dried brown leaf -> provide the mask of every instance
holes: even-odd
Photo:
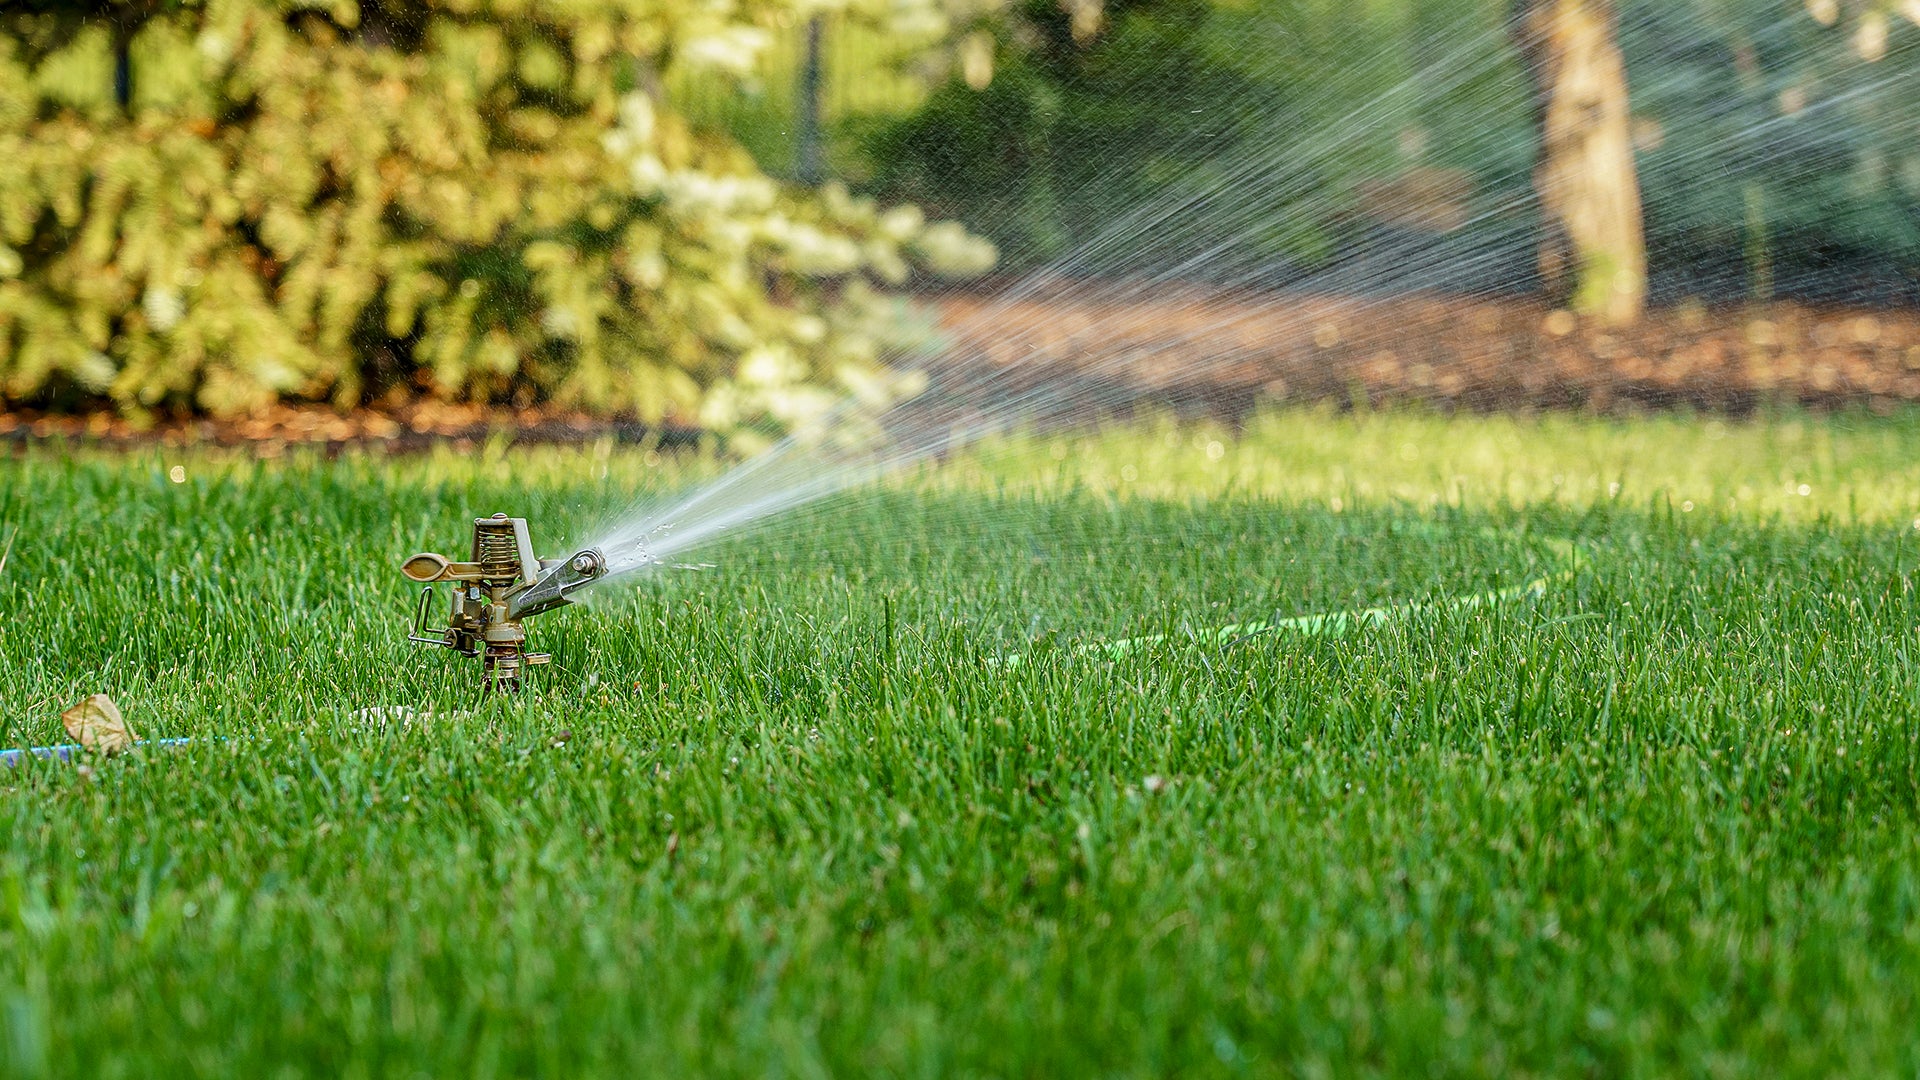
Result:
[[[130,748],[138,739],[111,698],[104,694],[96,693],[63,712],[62,719],[68,733],[88,750],[112,755]]]

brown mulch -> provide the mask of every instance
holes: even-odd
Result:
[[[1185,413],[1238,419],[1264,404],[1322,401],[1376,407],[1413,401],[1442,409],[1498,410],[1561,409],[1608,413],[1680,408],[1738,416],[1775,405],[1885,412],[1920,400],[1920,311],[1823,308],[1796,304],[1658,309],[1628,329],[1589,325],[1532,300],[1423,297],[1371,300],[1339,296],[1255,295],[1180,289],[1144,297],[1113,287],[1072,286],[1015,301],[962,293],[933,300],[953,348],[946,383],[1007,399],[1020,394],[1075,417],[1149,401]],[[615,442],[681,444],[699,437],[697,431],[541,409],[513,410],[420,401],[396,409],[341,412],[322,406],[279,406],[243,420],[176,418],[145,426],[108,412],[75,416],[0,411],[0,447],[57,439],[100,446],[232,445],[269,457],[297,446],[332,452],[356,446],[405,452],[442,444]]]
[[[617,443],[671,446],[692,443],[701,433],[680,425],[653,425],[536,408],[515,410],[423,400],[394,409],[361,409],[344,412],[318,405],[279,405],[243,419],[174,418],[143,424],[107,411],[79,415],[0,411],[0,448],[54,440],[108,448],[151,446],[242,446],[256,456],[273,458],[297,447],[333,455],[351,447],[405,453],[448,444],[458,450],[475,448],[497,441],[515,444],[573,444],[611,440]]]
[[[1689,306],[1653,311],[1632,328],[1593,326],[1534,301],[1430,297],[1366,300],[1349,297],[1204,294],[1188,290],[1152,298],[1076,287],[1071,301],[1045,297],[1005,304],[988,297],[954,297],[941,302],[943,321],[962,349],[1016,384],[1078,380],[1088,387],[1081,401],[1157,399],[1187,411],[1237,417],[1266,402],[1423,403],[1446,410],[1568,409],[1609,413],[1681,408],[1739,416],[1775,405],[1885,412],[1920,399],[1920,311],[1816,308],[1792,303],[1758,308]]]

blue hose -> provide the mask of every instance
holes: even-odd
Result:
[[[0,751],[0,766],[18,767],[26,756],[63,762],[71,762],[77,756],[89,753],[81,744],[60,744],[60,745],[12,749]],[[169,747],[191,743],[191,738],[165,738],[136,742],[135,747],[156,746]]]

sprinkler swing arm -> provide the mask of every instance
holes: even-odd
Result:
[[[411,642],[445,647],[466,656],[482,656],[486,689],[518,690],[524,667],[551,662],[551,654],[527,652],[524,619],[574,602],[570,594],[607,574],[607,560],[597,548],[586,548],[564,559],[544,560],[535,557],[525,519],[498,514],[474,520],[471,561],[458,562],[431,551],[412,555],[401,564],[401,574],[423,586],[408,638]],[[448,619],[442,628],[428,625],[435,583],[452,584]]]

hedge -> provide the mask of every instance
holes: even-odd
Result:
[[[343,407],[419,391],[450,400],[551,405],[720,426],[789,424],[850,386],[872,387],[882,353],[914,330],[884,290],[918,272],[973,274],[992,264],[992,247],[952,223],[929,224],[913,206],[882,207],[832,186],[812,191],[774,182],[725,134],[695,129],[660,103],[663,78],[695,67],[719,79],[748,68],[769,27],[805,15],[798,0],[727,5],[619,0],[435,0],[305,3],[290,0],[110,3],[92,18],[42,10],[0,14],[0,404],[63,405],[104,397],[134,417],[197,411],[231,417],[279,400],[326,400]],[[871,18],[924,18],[939,11],[886,2]]]

